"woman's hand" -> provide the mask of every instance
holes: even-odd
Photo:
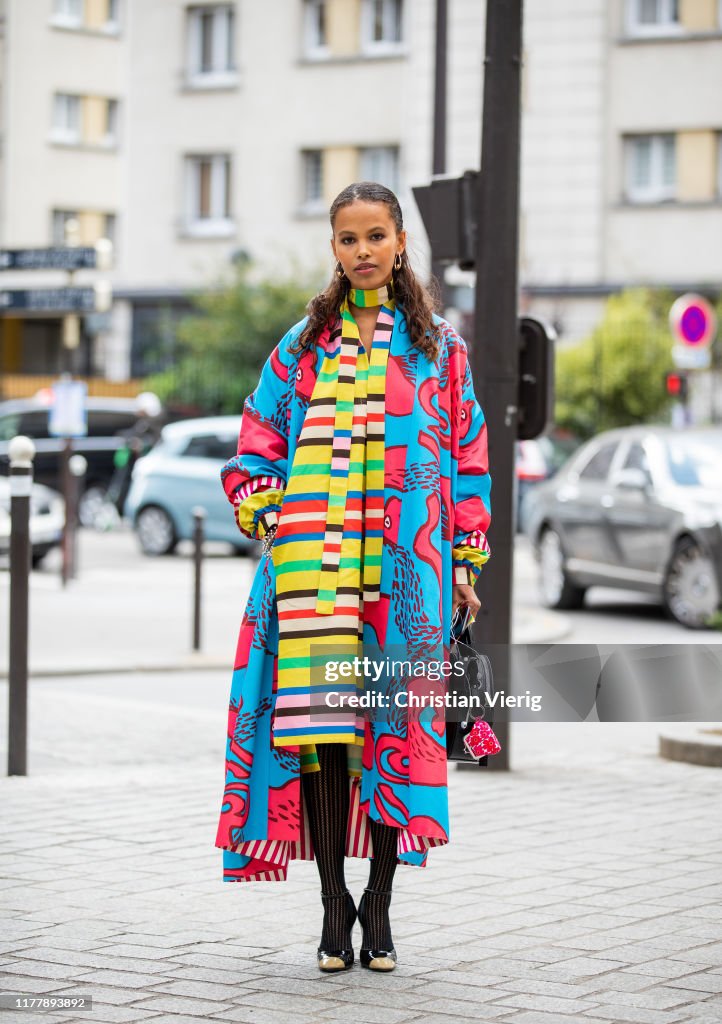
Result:
[[[468,584],[454,584],[452,591],[452,617],[457,608],[463,605],[468,605],[471,610],[471,615],[475,618],[480,607],[481,603],[472,586]]]

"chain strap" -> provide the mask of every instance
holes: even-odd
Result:
[[[277,524],[272,524],[262,539],[262,547],[263,545],[262,557],[270,558],[271,551],[277,528]]]

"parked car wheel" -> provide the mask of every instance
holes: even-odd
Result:
[[[50,547],[42,547],[44,548],[33,547],[31,557],[32,568],[37,569],[50,551]]]
[[[687,628],[698,629],[705,628],[710,618],[720,605],[720,595],[713,562],[690,536],[680,540],[675,547],[665,578],[663,590],[665,607],[669,615]]]
[[[135,525],[142,551],[147,555],[158,556],[172,553],[177,545],[177,538],[174,524],[168,513],[158,506],[149,505],[143,508],[137,515]]]
[[[105,505],[107,494],[105,487],[99,484],[91,484],[84,491],[80,497],[78,505],[78,518],[81,525],[86,528],[92,528],[96,526],[97,517]]]
[[[545,607],[557,609],[581,608],[586,590],[571,581],[565,567],[566,560],[559,535],[551,528],[547,527],[542,534],[539,546],[540,562],[539,567],[540,573],[539,578],[540,598]]]

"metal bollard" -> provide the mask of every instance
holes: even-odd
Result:
[[[83,479],[87,470],[87,460],[81,454],[75,454],[70,457],[68,467],[70,475],[70,496],[71,506],[70,511],[66,510],[66,523],[68,520],[71,525],[69,543],[69,574],[71,578],[76,579],[78,574],[77,557],[77,540],[79,528],[79,506]]]
[[[35,450],[34,441],[24,436],[16,436],[9,445],[11,505],[10,570],[10,607],[8,751],[8,775],[27,775],[27,713],[28,677],[29,576],[31,567],[30,508]]]
[[[203,550],[204,532],[204,522],[206,515],[206,509],[196,506],[193,510],[194,528],[193,534],[194,544],[194,599],[193,622],[193,651],[199,651],[201,646],[201,585]]]
[[[70,470],[70,462],[73,451],[72,438],[65,437],[61,459],[61,489],[65,504],[65,522],[63,528],[61,543],[61,581],[64,588],[72,574],[73,499],[73,482]]]

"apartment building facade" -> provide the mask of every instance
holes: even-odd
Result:
[[[559,325],[562,338],[581,338],[598,320],[605,297],[625,286],[646,285],[677,291],[702,290],[713,296],[722,292],[722,2],[707,0],[558,0],[552,6],[530,0],[526,3],[520,273],[524,305]]]
[[[110,235],[115,245],[112,312],[86,322],[80,371],[120,380],[158,370],[172,358],[175,319],[188,308],[189,293],[213,286],[236,261],[250,257],[262,274],[328,274],[331,269],[327,209],[335,194],[352,179],[375,178],[398,190],[420,272],[428,270],[427,241],[410,190],[430,178],[435,0],[281,0],[277,3],[142,0],[5,0],[1,65],[0,246],[42,246],[61,242],[67,220],[77,219],[83,243]],[[722,2],[712,0],[526,0],[522,124],[521,307],[555,322],[563,339],[581,338],[598,319],[606,295],[626,285],[646,284],[685,289],[722,289]],[[450,0],[448,172],[456,175],[479,164],[484,47],[483,7],[474,0]],[[0,369],[6,374],[57,372],[61,361],[60,317],[0,317]],[[468,305],[470,276],[449,270],[459,306]],[[5,272],[3,287],[22,287],[28,278]],[[35,272],[33,285],[57,283],[57,275]]]

